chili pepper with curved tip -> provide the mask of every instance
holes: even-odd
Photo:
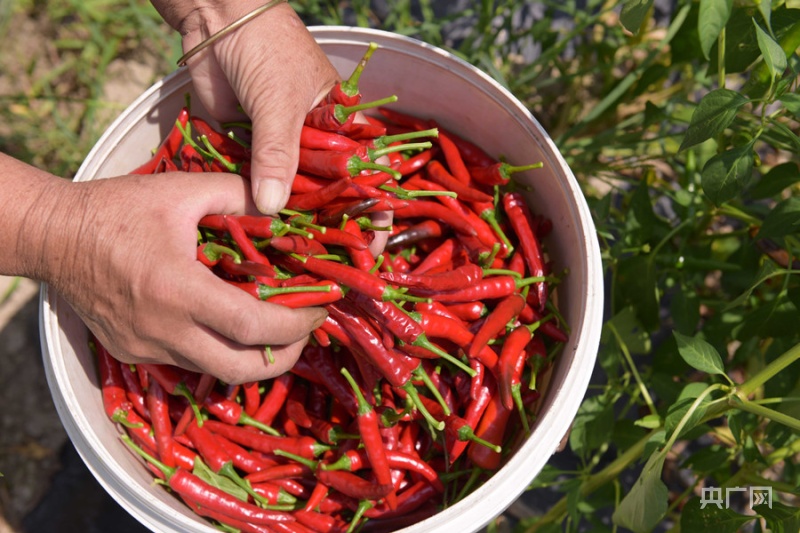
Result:
[[[387,239],[386,248],[388,250],[399,248],[407,248],[417,243],[438,238],[443,236],[445,232],[443,224],[437,221],[428,219],[430,220],[423,220],[408,227],[392,235]]]
[[[172,468],[165,465],[123,436],[124,440],[133,450],[146,459],[148,463],[159,469],[168,483],[170,488],[180,495],[198,503],[211,510],[217,511],[228,517],[256,524],[271,524],[282,521],[294,521],[293,517],[288,513],[263,509],[255,505],[245,502],[210,484],[183,468]]]
[[[222,513],[210,509],[187,496],[179,495],[187,506],[199,515],[212,519],[229,528],[233,528],[242,533],[271,533],[274,530],[264,525],[255,524],[233,518]]]
[[[321,232],[315,229],[310,229],[309,232],[313,235],[314,239],[327,246],[339,246],[355,250],[366,250],[369,245],[361,234],[360,229],[357,234],[334,227],[327,227],[325,232]]]
[[[228,424],[250,426],[270,434],[277,435],[276,430],[252,417],[246,413],[241,405],[212,390],[203,403],[204,408],[219,419]]]
[[[428,296],[446,304],[461,302],[467,302],[479,300],[489,300],[506,297],[519,291],[522,287],[535,283],[539,283],[545,279],[541,277],[520,278],[510,275],[498,275],[496,276],[487,276],[472,286],[454,291],[429,291],[420,289],[415,292],[420,296]]]
[[[514,293],[502,299],[492,310],[487,316],[474,336],[473,341],[468,350],[468,356],[474,358],[485,345],[494,337],[503,334],[508,323],[516,318],[525,305],[525,298],[519,293]]]
[[[145,419],[149,419],[149,415],[146,404],[145,393],[137,377],[132,365],[120,363],[119,367],[125,387],[127,400],[137,412]]]
[[[320,224],[326,226],[338,226],[343,219],[356,218],[368,210],[378,204],[378,198],[365,198],[363,199],[347,200],[320,210],[317,214],[317,219]]]
[[[316,239],[307,237],[300,235],[292,234],[294,235],[288,235],[272,237],[269,241],[269,246],[279,251],[286,253],[294,253],[306,255],[326,255],[328,251],[323,244]]]
[[[502,196],[503,207],[512,228],[518,239],[520,248],[524,256],[530,275],[536,277],[544,276],[546,272],[543,255],[539,241],[532,229],[530,219],[531,215],[528,207],[520,192],[507,192]],[[543,280],[534,286],[535,293],[538,299],[538,310],[542,310],[547,303],[548,291],[547,285]]]

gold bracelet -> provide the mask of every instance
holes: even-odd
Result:
[[[248,13],[211,36],[194,47],[186,53],[178,60],[177,65],[181,67],[186,65],[189,59],[203,50],[234,31],[256,17],[264,13],[274,7],[286,1],[287,0],[272,0]]]

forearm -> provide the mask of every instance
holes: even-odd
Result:
[[[4,251],[0,256],[0,275],[18,275],[48,282],[58,275],[59,265],[68,265],[69,236],[75,232],[69,228],[83,214],[75,211],[80,209],[81,202],[76,197],[77,189],[68,181],[21,162],[5,154],[0,153],[0,167],[3,171],[0,175],[0,219],[3,229],[0,233],[0,246]]]

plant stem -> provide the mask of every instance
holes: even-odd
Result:
[[[768,419],[782,424],[796,431],[800,431],[800,420],[780,412],[742,398],[737,396],[732,396],[729,400],[729,404],[742,410]]]
[[[800,358],[800,343],[798,343],[762,369],[744,383],[737,388],[738,395],[742,398],[747,398],[768,381]]]
[[[580,498],[584,498],[607,483],[614,480],[633,463],[640,458],[647,444],[660,429],[656,429],[651,431],[631,446],[603,469],[587,478],[581,485],[579,489]],[[538,531],[544,525],[562,522],[564,516],[567,512],[567,497],[565,496],[554,505],[534,524],[522,532],[531,533]]]

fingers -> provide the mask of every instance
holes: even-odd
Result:
[[[369,250],[372,254],[374,258],[383,253],[390,235],[390,231],[374,231],[374,237],[369,246]],[[383,212],[372,213],[371,218],[372,224],[378,227],[390,227],[393,221],[393,212],[389,211]]]

